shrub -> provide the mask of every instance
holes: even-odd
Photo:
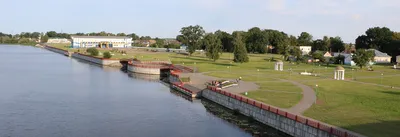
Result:
[[[103,54],[103,58],[104,58],[108,59],[112,57],[111,53],[107,51],[108,52],[104,52]]]
[[[99,55],[99,51],[95,48],[89,48],[85,51],[87,52],[92,56],[98,56]]]

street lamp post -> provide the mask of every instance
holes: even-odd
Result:
[[[289,70],[289,79],[291,79],[292,69],[291,67]]]
[[[354,80],[354,69],[352,69],[352,80]]]
[[[259,82],[259,71],[261,70],[257,69],[257,82]]]
[[[317,98],[318,91],[318,84],[316,84],[315,87],[316,91],[315,89],[316,95]],[[317,103],[317,99],[315,101],[315,105]]]
[[[195,74],[196,72],[196,68],[197,70],[196,63],[197,62],[194,62],[195,68],[193,70]]]
[[[381,82],[380,82],[382,86],[382,82],[383,76],[384,74],[382,72],[381,77]]]

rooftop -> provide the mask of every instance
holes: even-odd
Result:
[[[128,39],[131,37],[121,36],[80,36],[74,35],[76,36],[71,36],[71,39],[76,38],[92,38],[107,39]]]
[[[368,49],[374,51],[375,57],[392,57],[390,56],[386,53],[384,53],[378,50],[374,49]]]

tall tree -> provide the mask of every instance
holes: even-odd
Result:
[[[49,37],[46,35],[45,35],[41,37],[41,43],[46,43],[48,41]]]
[[[360,35],[362,36],[358,36],[356,40],[356,48],[359,49],[366,49],[375,48],[375,49],[378,47],[370,47],[374,45],[371,45],[371,42],[368,36],[364,35]]]
[[[289,46],[289,40],[288,36],[284,32],[280,32],[276,30],[264,30],[265,35],[267,38],[270,45],[277,48],[277,52],[281,54],[284,53],[287,55],[289,50],[288,48]]]
[[[150,40],[153,39],[149,36],[142,36],[141,35],[140,40]]]
[[[99,34],[99,36],[108,36],[108,33],[104,31],[101,31]]]
[[[196,49],[198,49],[199,46],[205,32],[203,28],[204,27],[202,27],[198,25],[194,26],[191,25],[187,27],[183,27],[180,31],[182,37],[181,38],[182,41],[181,42],[187,46],[188,46],[189,53],[190,55],[194,53]]]
[[[360,49],[358,49],[353,56],[353,60],[356,64],[356,65],[360,67],[361,70],[362,68],[362,67],[367,65],[368,62],[372,60],[374,56],[374,52],[370,50]]]
[[[83,33],[75,33],[75,35],[79,36],[83,36],[87,34]]]
[[[325,41],[320,39],[316,39],[318,40],[313,41],[312,47],[312,51],[318,51],[316,50],[323,51],[328,51],[328,47]]]
[[[223,49],[223,51],[228,52],[233,52],[234,47],[233,47],[232,43],[233,39],[232,35],[226,32],[219,30],[218,29],[215,33],[215,36],[216,34],[222,43]]]
[[[222,45],[220,39],[215,34],[209,33],[210,34],[206,34],[203,40],[203,43],[206,47],[206,56],[210,59],[211,59],[215,62],[216,60],[220,58],[220,54],[222,51]]]
[[[124,33],[118,33],[117,36],[126,36],[126,34]]]
[[[393,38],[391,39],[396,40],[400,40],[400,32],[393,32]]]
[[[134,33],[129,34],[127,35],[133,39],[131,40],[138,40],[139,38],[139,36]]]
[[[312,40],[313,36],[310,34],[306,32],[302,32],[298,38],[298,44],[301,46],[308,46],[312,44]]]
[[[295,36],[291,35],[290,34],[289,41],[289,45],[292,46],[298,46],[297,39]]]
[[[234,60],[232,61],[240,63],[248,62],[249,60],[249,56],[248,58],[247,51],[245,45],[245,43],[243,41],[242,34],[240,33],[235,33],[234,35],[235,37],[232,43],[234,46]]]
[[[331,37],[330,39],[331,45],[331,47],[330,47],[332,51],[336,52],[338,51],[340,52],[345,50],[344,42],[342,41],[340,37],[336,36],[338,37]]]
[[[289,54],[296,58],[296,60],[300,60],[301,56],[302,56],[302,52],[299,47],[295,46],[291,46],[290,49]]]
[[[57,37],[58,36],[57,32],[53,31],[48,31],[50,32],[46,32],[46,35],[51,38],[53,37]]]
[[[249,29],[246,35],[247,35],[246,40],[246,47],[248,52],[259,53],[266,53],[266,47],[268,43],[268,39],[264,33],[258,27],[254,27],[250,29]]]
[[[331,41],[329,37],[328,36],[324,36],[322,40],[323,40],[324,46],[324,47],[328,48],[326,50],[327,52],[329,50],[330,52]],[[322,49],[324,49],[323,47]]]

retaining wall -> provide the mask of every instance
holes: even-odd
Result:
[[[136,73],[147,74],[156,75],[160,75],[161,72],[159,67],[151,67],[143,65],[138,65],[128,64],[127,69],[128,71]]]
[[[244,115],[252,117],[256,120],[267,125],[275,128],[290,135],[297,137],[363,137],[363,136],[353,132],[329,125],[312,119],[297,115],[289,113],[275,107],[253,100],[240,95],[230,93],[225,91],[217,90],[213,87],[208,87],[210,88],[202,90],[202,97],[217,103],[228,108],[233,110],[237,110]]]
[[[95,57],[91,56],[78,53],[74,53],[73,52],[72,57],[94,63],[101,65],[108,66],[122,66],[120,62],[120,60],[111,59],[107,59]]]
[[[51,51],[61,54],[62,54],[66,56],[70,56],[69,52],[66,50],[61,49],[49,46],[45,45],[44,48]]]

